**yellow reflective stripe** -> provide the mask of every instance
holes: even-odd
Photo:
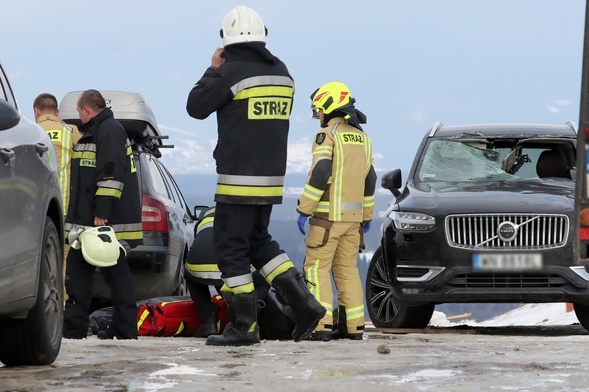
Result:
[[[96,159],[96,153],[93,151],[74,151],[72,155],[72,159]]]
[[[206,217],[201,220],[197,227],[197,234],[203,229],[208,227],[212,227],[213,221],[214,221],[214,217]]]
[[[330,303],[325,302],[321,301],[320,300],[321,305],[327,309],[328,314],[332,314],[333,310],[333,305]]]
[[[309,288],[310,292],[314,295],[315,298],[320,298],[320,291],[319,282],[318,269],[319,259],[317,259],[312,266],[306,269],[306,276],[307,280],[311,283]]]
[[[255,291],[255,288],[253,282],[247,284],[234,287],[229,287],[225,283],[223,287],[225,287],[229,290],[225,290],[231,292],[234,294],[246,294],[251,293]]]
[[[294,265],[286,253],[281,253],[272,259],[263,266],[259,271],[261,275],[265,278],[267,282],[272,283],[275,277],[285,272],[289,269],[294,267]]]
[[[364,317],[364,306],[362,305],[360,306],[355,307],[348,309],[346,309],[346,319],[349,320],[355,319],[359,318]]]
[[[178,330],[174,333],[174,337],[175,336],[181,333],[184,329],[184,323],[185,322],[181,321]]]
[[[147,317],[149,316],[149,310],[145,309],[142,313],[138,321],[137,322],[137,329],[139,330],[142,325]]]
[[[215,271],[219,272],[220,270],[217,264],[193,264],[187,263],[187,268],[192,271],[204,272]]]
[[[216,189],[216,193],[221,195],[236,196],[266,197],[271,197],[282,196],[283,192],[283,187],[254,187],[242,186],[224,185],[218,184]]]
[[[109,196],[119,198],[123,195],[121,191],[117,189],[107,188],[98,188],[95,194],[97,196]]]
[[[261,87],[255,87],[239,91],[234,97],[235,100],[252,98],[253,97],[267,97],[272,96],[292,98],[294,92],[292,87],[278,86],[263,86]]]
[[[329,213],[330,205],[330,203],[326,201],[320,201],[317,205],[315,209],[315,212],[320,212]]]
[[[130,232],[115,232],[115,237],[119,240],[138,240],[143,238],[143,231],[137,231],[133,232],[129,231]]]
[[[331,156],[333,151],[333,148],[330,146],[321,146],[323,147],[318,147],[314,149],[312,153],[313,155],[320,154],[325,154]]]
[[[365,150],[366,158],[365,175],[367,175],[370,170],[370,168],[372,164],[372,145],[370,140],[367,135],[364,139],[366,141],[364,146]]]
[[[375,204],[375,197],[374,195],[372,196],[365,196],[363,200],[363,206],[364,208],[369,207],[373,207]]]
[[[334,221],[340,221],[342,213],[341,206],[342,200],[343,182],[344,160],[344,156],[343,145],[339,137],[335,137],[336,158],[336,172],[333,184],[332,185],[333,193],[332,198],[331,209],[333,213],[332,217]]]
[[[314,187],[308,184],[305,184],[303,191],[303,196],[304,196],[314,201],[319,201],[322,196],[324,192],[324,191]]]

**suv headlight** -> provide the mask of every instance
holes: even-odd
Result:
[[[435,228],[435,218],[426,214],[416,212],[412,212],[392,211],[389,216],[393,221],[396,228],[400,230],[415,231],[426,231]]]

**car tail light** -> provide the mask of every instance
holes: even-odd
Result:
[[[142,229],[145,231],[149,231],[168,232],[168,219],[165,207],[163,203],[148,194],[142,194]]]

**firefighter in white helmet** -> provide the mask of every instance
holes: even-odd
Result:
[[[265,43],[267,30],[258,13],[250,8],[239,6],[231,10],[224,18],[221,33],[224,47],[215,50],[210,66],[188,94],[187,111],[194,118],[203,119],[217,112],[218,140],[214,153],[218,177],[215,198],[215,223],[213,229],[213,241],[223,281],[222,294],[228,303],[230,322],[222,335],[210,335],[207,340],[206,345],[252,345],[260,342],[256,308],[256,295],[250,264],[269,282],[293,309],[296,325],[292,335],[294,341],[299,341],[311,333],[326,311],[309,291],[301,276],[288,256],[268,232],[268,228],[273,205],[282,203],[283,188],[286,165],[289,124],[294,92],[294,82],[285,64],[267,49]]]
[[[309,231],[305,240],[307,248],[304,269],[311,291],[328,311],[310,338],[311,340],[330,341],[334,331],[331,271],[338,291],[338,311],[337,332],[333,336],[340,338],[362,339],[364,327],[364,295],[357,265],[357,255],[362,246],[364,234],[369,230],[374,208],[374,198],[376,174],[372,164],[372,141],[359,125],[366,122],[365,115],[356,109],[349,89],[343,82],[331,82],[322,86],[311,95],[314,117],[320,118],[321,128],[316,135],[312,149],[313,163],[297,208],[300,215],[297,223],[302,234],[306,234],[304,225],[309,217]]]

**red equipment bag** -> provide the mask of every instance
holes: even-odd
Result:
[[[164,301],[155,299],[145,302],[138,306],[137,320],[138,336],[175,336],[192,337],[201,324],[199,316],[199,309],[190,298],[178,300]],[[227,305],[220,295],[215,295],[211,299],[217,313],[220,331],[224,331],[223,330],[228,321],[227,312]]]

